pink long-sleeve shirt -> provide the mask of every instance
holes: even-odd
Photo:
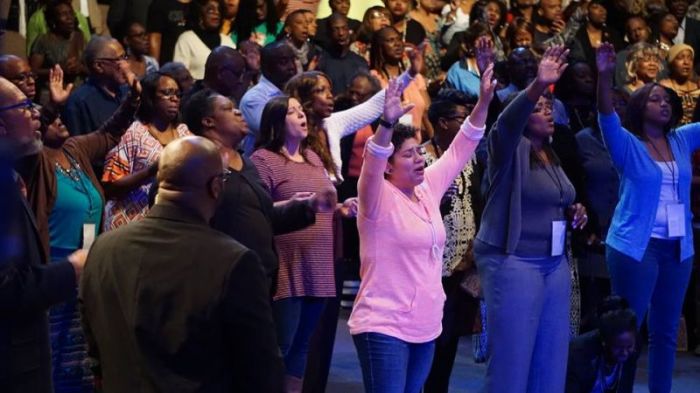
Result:
[[[383,177],[388,158],[392,150],[375,145],[371,140],[368,144],[358,186],[359,196],[359,212],[357,220],[360,238],[361,284],[348,324],[352,335],[371,332],[384,334],[412,343],[427,342],[439,337],[445,297],[441,282],[441,274],[443,251],[446,235],[439,207],[442,196],[471,158],[479,140],[483,136],[484,128],[475,128],[467,119],[448,149],[438,161],[426,169],[424,181],[414,189],[419,202],[413,201]]]

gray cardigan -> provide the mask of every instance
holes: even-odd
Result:
[[[528,138],[522,137],[528,120],[536,104],[528,99],[525,89],[505,108],[490,131],[487,141],[488,147],[488,157],[486,175],[486,202],[477,239],[484,243],[497,248],[508,254],[513,254],[517,247],[521,232],[522,225],[521,212],[522,189],[523,181],[530,166],[531,143]],[[567,187],[573,187],[568,178],[563,177]]]

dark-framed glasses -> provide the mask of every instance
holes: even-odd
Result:
[[[0,107],[0,112],[2,112],[14,109],[31,110],[35,107],[35,105],[33,101],[29,99],[26,99],[18,103],[6,106]]]
[[[182,92],[178,89],[168,89],[166,90],[160,90],[159,89],[158,94],[160,94],[162,98],[167,99],[171,99],[176,98],[181,99],[182,97]]]
[[[127,61],[129,57],[127,56],[129,55],[125,54],[120,56],[112,58],[103,57],[97,58],[94,60],[101,61],[108,61],[112,62]]]
[[[224,169],[222,173],[215,175],[211,177],[208,183],[210,183],[214,181],[214,180],[221,179],[222,182],[225,183],[227,182],[232,172],[228,169]]]
[[[37,76],[35,73],[31,72],[26,72],[17,75],[11,78],[7,78],[10,80],[17,83],[26,83],[31,79],[35,80],[36,82]]]

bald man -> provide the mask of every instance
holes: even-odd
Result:
[[[0,392],[53,392],[51,377],[51,356],[49,342],[47,314],[49,307],[69,299],[74,293],[77,281],[85,261],[85,252],[81,251],[71,255],[67,261],[45,264],[47,258],[44,254],[33,214],[26,199],[25,183],[15,172],[10,179],[5,175],[2,189],[3,199],[0,216],[3,229],[0,239]],[[42,147],[39,137],[39,114],[21,90],[5,78],[0,77],[0,151],[2,160],[7,162],[8,151],[14,153],[18,158],[39,153]]]
[[[276,339],[264,272],[256,255],[228,236],[209,227],[208,223],[215,211],[228,174],[215,143],[201,137],[185,137],[169,143],[160,155],[158,177],[159,192],[155,204],[144,219],[99,236],[91,249],[81,286],[82,314],[91,354],[99,361],[104,392],[134,392],[200,391],[207,392],[280,392],[283,366]]]
[[[88,70],[88,79],[70,95],[62,114],[62,119],[72,136],[86,134],[98,129],[116,110],[128,93],[128,87],[126,77],[129,71],[129,65],[124,48],[116,39],[102,36],[94,36],[87,45],[84,54],[84,60]]]
[[[212,51],[207,58],[204,77],[201,81],[197,81],[192,89],[184,101],[191,96],[206,88],[213,90],[222,95],[231,99],[236,103],[240,102],[241,98],[249,86],[254,73],[247,70],[245,60],[240,52],[232,48],[223,46],[219,46]]]

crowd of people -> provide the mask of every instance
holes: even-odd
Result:
[[[365,10],[362,20],[349,18],[350,0],[329,0],[330,16],[317,19],[319,0],[112,0],[105,27],[94,22],[93,2],[18,0],[2,18],[27,36],[27,56],[0,54],[0,392],[231,391],[285,393],[326,391],[345,282],[360,281],[347,324],[356,349],[365,392],[390,393],[447,392],[461,337],[472,336],[474,361],[487,363],[483,390],[490,393],[632,393],[638,360],[648,340],[650,393],[671,393],[675,354],[681,345],[700,356],[700,264],[694,250],[700,226],[700,120],[700,1],[680,0],[383,0],[383,5],[352,4]]]

